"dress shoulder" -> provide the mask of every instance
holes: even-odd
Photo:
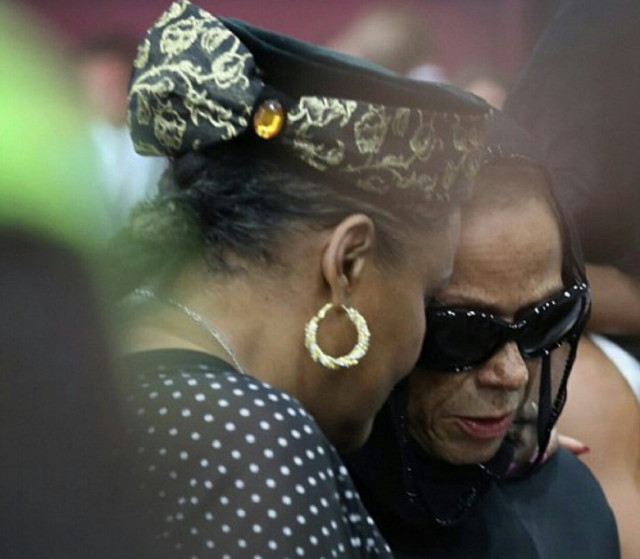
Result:
[[[205,354],[173,350],[168,355],[140,356],[126,363],[123,399],[126,404],[126,416],[136,442],[137,459],[145,494],[155,557],[195,558],[224,557],[391,557],[387,547],[364,508],[341,460],[314,420],[294,397],[251,377],[241,375],[226,363]]]

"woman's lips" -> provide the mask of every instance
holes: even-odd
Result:
[[[484,439],[490,439],[505,436],[509,427],[514,419],[514,412],[497,417],[464,417],[460,416],[457,418],[463,430],[469,435],[475,438]]]

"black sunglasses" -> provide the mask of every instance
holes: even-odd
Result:
[[[418,365],[424,369],[455,372],[466,371],[488,360],[507,342],[515,341],[523,358],[537,358],[557,347],[575,334],[579,334],[590,302],[590,291],[587,283],[577,283],[542,302],[519,311],[511,322],[486,312],[465,308],[441,306],[436,303],[430,303],[426,310],[427,320],[427,332]]]

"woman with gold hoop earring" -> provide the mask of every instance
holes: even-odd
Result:
[[[139,450],[140,475],[149,492],[149,517],[143,520],[157,534],[152,553],[174,557],[391,557],[390,552],[366,512],[337,453],[359,447],[367,438],[375,415],[396,383],[410,371],[420,351],[424,328],[424,303],[449,277],[459,229],[459,207],[477,170],[491,110],[481,100],[446,86],[411,81],[371,65],[234,20],[214,17],[187,1],[174,2],[147,33],[139,48],[128,98],[132,136],[140,154],[166,154],[171,160],[157,199],[138,207],[114,249],[114,270],[126,272],[117,282],[124,299],[122,390],[125,412]]]

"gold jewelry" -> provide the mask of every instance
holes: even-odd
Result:
[[[305,325],[305,346],[314,362],[318,362],[326,368],[334,370],[342,368],[349,368],[358,364],[368,351],[370,339],[370,332],[365,318],[355,309],[345,305],[340,306],[346,313],[348,318],[354,325],[357,332],[358,338],[356,343],[349,353],[338,357],[333,357],[324,353],[317,343],[317,332],[319,323],[334,306],[332,303],[328,303]]]
[[[286,114],[284,109],[280,103],[276,100],[265,100],[256,110],[253,117],[254,132],[261,138],[269,139],[278,135],[284,126],[286,119]]]

